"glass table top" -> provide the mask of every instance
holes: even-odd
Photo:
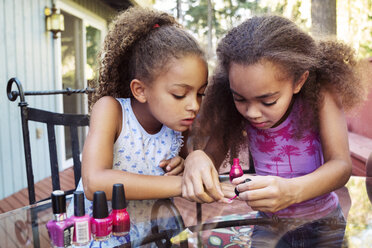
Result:
[[[250,247],[253,228],[257,225],[275,226],[279,221],[274,218],[263,218],[257,216],[257,212],[252,210],[244,201],[234,200],[231,204],[219,203],[204,204],[200,205],[176,196],[173,201],[159,200],[158,208],[169,212],[167,216],[171,218],[177,215],[178,225],[174,229],[162,229],[159,224],[161,220],[156,214],[150,224],[155,226],[152,230],[152,234],[135,241],[129,242],[124,238],[117,239],[107,247],[133,247],[138,245],[160,247]],[[343,243],[343,247],[372,247],[372,178],[358,177],[352,176],[346,186],[336,191],[344,215],[347,221]],[[46,227],[46,223],[53,217],[50,199],[47,201],[0,214],[0,247],[50,247],[50,241]],[[86,247],[98,247],[103,245],[93,242]],[[67,203],[71,203],[71,196],[67,196]],[[131,215],[131,221],[136,221],[135,217]]]

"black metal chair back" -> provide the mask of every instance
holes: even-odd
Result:
[[[29,121],[45,123],[47,127],[49,150],[52,185],[54,191],[60,189],[59,171],[55,131],[55,126],[64,126],[70,128],[74,174],[75,184],[75,188],[65,192],[67,194],[72,193],[75,189],[81,177],[81,167],[78,132],[78,127],[89,126],[89,116],[87,115],[56,113],[34,108],[29,108],[24,96],[27,95],[46,95],[63,94],[90,93],[94,92],[94,89],[88,88],[81,90],[73,90],[68,88],[64,90],[48,91],[42,91],[24,92],[20,81],[16,78],[12,78],[8,81],[7,88],[7,96],[10,101],[15,101],[19,95],[20,99],[19,105],[21,113],[22,130],[23,134],[24,150],[27,175],[29,202],[31,204],[35,203],[35,191],[34,178],[31,155],[31,150],[29,128]],[[12,87],[13,83],[17,85],[18,91],[12,91]]]

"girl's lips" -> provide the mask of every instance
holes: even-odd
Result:
[[[267,122],[262,122],[258,123],[250,122],[251,125],[258,128],[262,128],[266,126],[267,124]]]
[[[194,118],[189,118],[191,119],[183,119],[181,122],[182,125],[187,126],[191,126],[194,120]]]

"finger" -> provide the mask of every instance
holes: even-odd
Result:
[[[201,183],[201,178],[197,177],[198,178],[191,178],[191,182],[190,180],[186,185],[187,189],[187,195],[189,199],[196,202],[203,203],[203,199],[199,199],[198,193],[200,195],[202,195],[204,191],[202,181]]]
[[[250,207],[255,210],[258,210],[266,212],[276,212],[283,208],[280,208],[279,205],[274,205],[272,201],[269,199],[264,199],[266,200],[253,201],[249,201],[247,202]]]
[[[212,170],[212,174],[213,182],[217,190],[217,192],[219,195],[223,197],[224,195],[223,190],[222,192],[222,187],[220,183],[219,179],[218,175],[219,176],[218,172],[216,170]]]
[[[230,198],[229,199],[235,196],[236,195],[234,191],[234,187],[230,184],[225,184],[221,183],[221,187],[224,194],[225,199],[226,198]]]
[[[250,179],[252,182],[252,179],[254,176],[243,175],[243,176],[236,178],[233,179],[232,183],[236,185],[243,183],[245,183],[243,182],[247,179]]]
[[[201,175],[203,176],[193,181],[194,188],[193,188],[195,195],[199,200],[200,201],[204,203],[210,203],[215,201],[218,200],[213,197],[208,190],[205,185],[210,183],[212,180],[212,179],[209,174],[205,175]]]
[[[225,203],[229,204],[233,202],[228,198],[224,197],[219,200],[217,201],[220,203]]]
[[[213,172],[212,175],[205,176],[203,179],[203,183],[205,188],[205,190],[208,194],[211,197],[216,201],[217,201],[224,197],[223,196],[222,190],[221,190],[218,178],[218,176],[213,175]]]
[[[166,167],[166,171],[170,171],[173,170],[173,169],[181,166],[183,169],[184,165],[183,166],[184,162],[182,158],[180,157],[176,157],[172,159],[171,159]]]
[[[169,160],[162,160],[161,162],[160,160],[159,167],[163,168],[167,166],[169,164]]]
[[[181,166],[176,167],[170,171],[165,174],[166,175],[178,175],[182,173],[184,169],[184,167],[180,165]]]
[[[279,209],[277,210],[269,205],[269,201],[246,201],[247,204],[254,210],[258,211],[271,212],[275,212],[279,210]]]
[[[236,189],[240,192],[239,197],[244,200],[249,201],[255,201],[267,199],[272,199],[276,198],[272,188],[268,187],[263,188],[259,189],[255,189],[253,190],[249,188],[248,189],[246,185],[238,185]]]
[[[193,190],[192,191],[192,186],[189,186],[190,183],[189,183],[187,179],[183,178],[182,187],[182,197],[183,197],[190,201],[195,201],[193,197],[194,197]]]
[[[183,182],[182,185],[182,197],[184,197],[186,199],[190,201],[193,201],[190,196],[191,196],[188,192],[188,188],[186,183]]]

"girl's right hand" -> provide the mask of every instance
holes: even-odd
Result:
[[[187,157],[184,163],[184,171],[182,183],[182,196],[187,199],[191,201],[195,201],[201,203],[208,203],[216,201],[223,200],[224,196],[222,192],[218,177],[218,172],[214,166],[212,161],[209,157],[205,152],[200,150],[197,150],[190,153]]]
[[[253,210],[258,211],[269,212],[273,213],[285,208],[295,203],[300,202],[297,200],[299,192],[300,187],[293,181],[301,181],[297,179],[299,178],[293,179],[283,178],[276,176],[251,176],[243,175],[242,177],[236,178],[231,182],[236,185],[237,189],[239,192],[239,198],[247,202],[247,203]],[[252,179],[248,182],[244,182],[246,178]]]

